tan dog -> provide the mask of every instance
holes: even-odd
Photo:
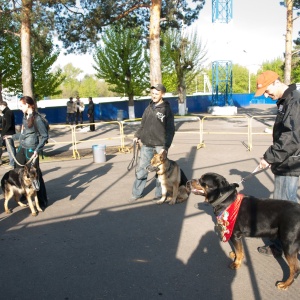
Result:
[[[158,176],[158,180],[160,181],[162,189],[162,198],[155,203],[160,204],[168,201],[170,205],[183,202],[187,200],[190,194],[186,187],[187,179],[184,173],[176,162],[168,159],[164,154],[155,154],[151,161],[151,170],[156,172]]]

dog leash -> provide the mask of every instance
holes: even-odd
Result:
[[[137,159],[138,155],[139,147],[138,143],[135,140],[133,143],[133,157],[128,166],[127,169],[129,171],[133,168],[134,164],[135,163],[136,163],[135,166],[137,163]]]
[[[17,164],[22,167],[23,167],[27,164],[29,164],[31,162],[32,165],[34,165],[36,158],[37,160],[37,155],[36,157],[32,156],[31,157],[25,165],[23,165],[18,162],[11,148],[10,142],[9,144],[7,141],[6,146],[8,149],[9,147],[9,150],[13,158],[16,163]],[[11,138],[12,137],[7,137],[7,139]]]
[[[239,182],[237,183],[240,184],[252,177],[264,171],[268,168],[270,167],[270,165],[264,168],[260,168],[259,164],[253,171],[253,172],[246,176],[247,177],[241,178],[243,179]]]

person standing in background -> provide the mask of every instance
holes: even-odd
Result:
[[[81,101],[79,96],[77,96],[76,107],[76,125],[80,123],[81,124],[83,124],[83,113],[85,106],[84,108],[84,103]],[[82,126],[81,127],[82,129]]]
[[[94,123],[94,104],[91,96],[90,98],[89,96],[88,101],[89,99],[88,110],[87,114],[89,119],[89,123]],[[95,131],[95,124],[90,124],[90,131]]]
[[[70,124],[70,122],[72,126],[74,123],[75,116],[76,110],[76,104],[77,103],[73,102],[73,97],[70,97],[68,102],[67,103],[67,113],[66,124]]]
[[[3,114],[2,121],[2,132],[1,136],[2,136],[5,142],[9,158],[9,163],[8,167],[5,168],[8,169],[13,169],[15,164],[14,159],[14,158],[16,154],[14,142],[15,141],[11,138],[7,138],[6,140],[6,136],[11,136],[15,134],[16,133],[15,128],[15,117],[13,111],[11,111],[7,105],[7,101],[3,101],[1,102],[0,103],[0,110],[1,110]]]

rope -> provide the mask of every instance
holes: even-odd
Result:
[[[14,154],[14,151],[12,151],[11,146],[9,142],[8,143],[7,141],[6,146],[11,154],[16,164],[17,164],[22,167],[26,166],[21,164],[17,161],[17,160]],[[36,159],[37,159],[37,156],[31,156],[31,157],[27,163],[25,164],[29,164],[31,161],[32,166],[34,164]],[[11,137],[7,137],[6,139],[11,139]]]

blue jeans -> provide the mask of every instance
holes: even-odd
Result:
[[[299,177],[295,176],[281,176],[275,175],[274,186],[274,193],[273,197],[274,199],[285,200],[289,200],[297,203],[298,202],[297,198],[297,194],[299,179]],[[277,237],[275,240],[271,240],[276,248],[280,251],[282,251],[282,246],[280,241]]]
[[[275,199],[288,200],[292,201],[297,202],[297,193],[299,181],[299,177],[295,176],[281,176],[275,175],[274,188],[274,194],[273,198]]]
[[[13,167],[14,167],[15,163],[14,158],[15,155],[16,157],[16,152],[13,139],[11,138],[9,138],[5,140],[7,151],[9,158],[9,165]],[[8,144],[10,145],[7,145]]]
[[[152,159],[154,154],[154,149],[158,154],[163,148],[162,146],[150,147],[143,145],[140,150],[139,155],[139,163],[136,169],[136,178],[133,185],[132,192],[132,196],[136,198],[142,197],[144,189],[146,185],[148,176],[148,172],[146,168],[150,163],[151,159]],[[157,178],[156,182],[155,197],[159,197],[160,198],[162,194],[160,182],[159,182]]]

